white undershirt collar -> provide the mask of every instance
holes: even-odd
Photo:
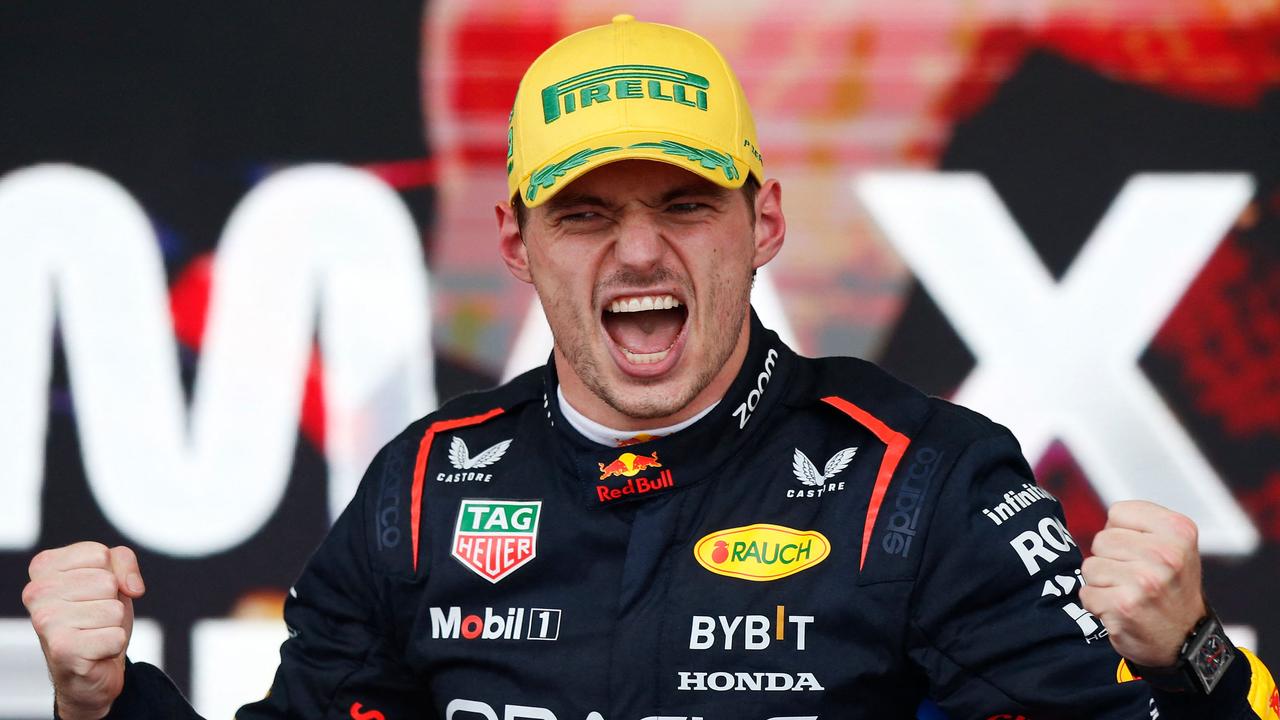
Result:
[[[718,405],[719,401],[712,404],[692,417],[679,423],[663,427],[641,430],[619,430],[605,426],[585,416],[570,404],[565,397],[561,387],[557,386],[557,395],[558,405],[567,422],[584,437],[599,444],[612,447],[620,447],[670,435],[689,427],[708,414]]]

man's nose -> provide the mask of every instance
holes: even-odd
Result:
[[[638,271],[647,271],[659,265],[666,250],[666,242],[662,235],[661,230],[653,220],[642,214],[633,214],[621,221],[614,251],[616,259],[621,266]]]

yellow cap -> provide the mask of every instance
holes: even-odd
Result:
[[[521,81],[508,124],[508,174],[509,199],[519,193],[528,207],[540,205],[577,177],[601,165],[624,159],[650,159],[680,166],[727,188],[740,188],[749,172],[763,183],[763,160],[759,153],[754,122],[740,83],[720,52],[707,40],[689,31],[666,25],[637,21],[630,15],[617,15],[610,24],[586,29],[556,42],[533,62]]]

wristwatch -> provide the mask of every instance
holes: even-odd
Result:
[[[1161,691],[1207,695],[1212,692],[1238,654],[1237,650],[1227,637],[1219,619],[1213,610],[1209,609],[1208,614],[1197,623],[1181,647],[1177,661],[1172,666],[1155,668],[1129,663],[1132,672]]]

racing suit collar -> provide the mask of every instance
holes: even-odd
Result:
[[[618,448],[604,447],[584,437],[566,421],[554,396],[559,383],[553,362],[547,362],[544,375],[544,401],[554,437],[563,445],[563,456],[570,480],[580,486],[584,504],[590,507],[602,507],[660,497],[715,476],[715,470],[731,457],[746,451],[752,436],[767,424],[768,413],[782,401],[794,355],[775,334],[761,324],[753,308],[750,319],[751,329],[748,349],[738,376],[714,409],[691,426],[673,434]]]

